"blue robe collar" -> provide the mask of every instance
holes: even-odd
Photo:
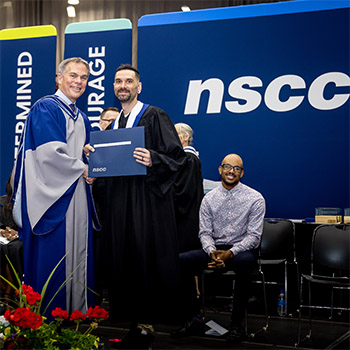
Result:
[[[191,146],[185,146],[184,149],[185,152],[194,154],[198,159],[199,157],[199,152],[195,150],[195,148]]]
[[[138,101],[134,108],[132,110],[129,114],[127,125],[126,127],[136,127],[145,111],[149,106],[149,104],[145,104],[139,101]],[[118,124],[120,116],[113,123],[111,129],[118,129]],[[121,114],[123,110],[121,110],[120,114]],[[132,125],[129,124],[133,123],[132,124]]]
[[[59,89],[58,89],[55,94],[56,95],[45,96],[48,97],[52,97],[61,108],[65,110],[70,117],[75,121],[78,118],[79,110],[74,102],[75,108],[75,112],[73,112],[70,106],[72,103],[63,92]]]

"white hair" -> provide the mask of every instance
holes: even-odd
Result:
[[[176,123],[175,126],[176,130],[181,133],[188,136],[188,141],[189,145],[191,145],[193,140],[193,133],[194,133],[192,128],[187,124],[183,123]]]

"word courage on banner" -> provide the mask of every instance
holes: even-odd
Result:
[[[105,57],[105,46],[101,47],[94,47],[96,48],[89,47],[88,54],[89,59],[90,73],[95,79],[89,81],[88,85],[93,91],[92,93],[90,89],[87,101],[88,108],[87,106],[88,115],[90,122],[93,122],[91,127],[98,127],[98,121],[104,105],[105,103],[104,99],[105,95],[105,88],[103,84],[105,79],[105,61],[101,58]],[[91,114],[97,112],[96,116]]]

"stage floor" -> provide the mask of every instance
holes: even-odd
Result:
[[[297,340],[298,324],[298,319],[297,314],[284,317],[272,316],[269,319],[269,326],[267,330],[255,335],[254,337],[248,337],[239,344],[229,344],[223,337],[207,336],[193,336],[180,339],[175,339],[170,336],[170,332],[177,328],[177,324],[172,326],[159,324],[155,325],[156,336],[153,345],[153,349],[290,349],[295,348],[295,344]],[[345,312],[341,315],[335,314],[332,321],[329,318],[329,311],[321,310],[316,310],[316,320],[313,320],[312,327],[312,338],[300,344],[299,349],[350,349],[350,340],[349,313]],[[105,345],[105,349],[111,349],[113,343],[110,339],[120,339],[128,332],[128,324],[124,323],[113,324],[108,319],[100,324],[100,327],[94,333],[100,336]],[[224,327],[228,329],[230,320],[230,312],[226,311],[225,308],[216,307],[203,309],[206,322],[212,320]],[[265,316],[248,313],[248,333],[256,331],[265,325]],[[308,329],[308,318],[302,317],[302,336],[305,336]],[[103,307],[108,308],[108,304],[103,305]]]

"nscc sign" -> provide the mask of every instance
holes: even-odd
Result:
[[[336,109],[344,105],[349,99],[349,93],[336,92],[329,98],[325,97],[326,88],[330,85],[337,87],[350,87],[350,77],[346,74],[338,72],[329,72],[321,75],[314,80],[306,92],[306,83],[302,77],[295,75],[286,75],[278,77],[269,83],[265,90],[264,99],[265,106],[272,111],[279,112],[288,112],[298,107],[306,97],[311,106],[319,110],[331,110]],[[236,100],[225,101],[224,104],[227,110],[232,113],[248,113],[258,108],[262,101],[263,97],[260,92],[253,89],[257,87],[263,87],[264,84],[260,78],[252,76],[246,76],[234,79],[228,86],[228,95]],[[200,80],[192,80],[189,82],[184,112],[185,115],[194,114],[198,114],[201,95],[203,91],[209,91],[209,95],[206,114],[221,113],[224,91],[225,87],[223,81],[217,78],[212,78],[203,82]],[[303,90],[303,93],[293,96],[291,92],[285,100],[281,100],[281,93],[284,88],[291,90]]]
[[[282,217],[299,219],[314,216],[316,207],[349,207],[349,158],[349,92],[349,1],[307,1],[303,0],[277,3],[144,16],[140,19],[138,27],[138,65],[144,87],[140,99],[146,102],[163,108],[175,122],[185,122],[194,129],[194,145],[200,154],[204,179],[219,180],[217,168],[224,156],[229,153],[238,153],[243,157],[245,172],[241,181],[260,191],[266,199],[268,217]]]

